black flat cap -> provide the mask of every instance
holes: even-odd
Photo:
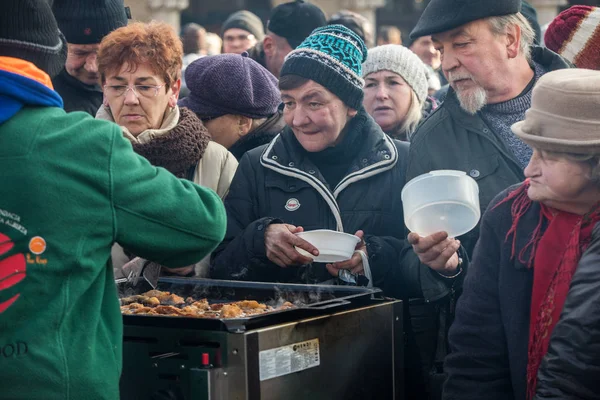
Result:
[[[291,47],[295,48],[317,28],[327,24],[325,15],[321,9],[315,5],[308,3],[303,0],[298,0],[281,4],[273,9],[269,20],[267,29],[277,35],[286,39]]]
[[[431,0],[425,9],[415,27],[410,34],[411,39],[443,32],[451,30],[473,21],[489,17],[500,16],[519,13],[521,6],[521,0]]]

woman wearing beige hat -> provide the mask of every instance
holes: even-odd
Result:
[[[535,394],[538,368],[547,351],[554,328],[561,315],[571,281],[583,252],[589,245],[593,228],[600,218],[600,71],[570,69],[551,72],[541,78],[534,89],[531,108],[527,111],[525,120],[512,126],[513,132],[533,148],[533,156],[525,171],[526,181],[503,192],[494,200],[483,217],[480,237],[464,285],[464,292],[457,307],[455,322],[450,331],[449,339],[452,352],[446,359],[447,380],[444,389],[444,399],[532,399]]]

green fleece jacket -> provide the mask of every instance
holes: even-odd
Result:
[[[110,258],[111,245],[116,242],[140,256],[170,267],[181,267],[197,262],[214,249],[224,236],[226,219],[222,202],[213,191],[176,178],[164,169],[154,167],[145,159],[135,154],[118,126],[109,122],[96,120],[81,112],[67,114],[57,107],[25,107],[6,122],[0,124],[0,399],[71,399],[75,400],[118,399],[122,356],[122,322]]]

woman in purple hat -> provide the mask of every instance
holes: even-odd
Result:
[[[245,54],[240,55],[236,54],[224,54],[200,58],[189,65],[185,73],[186,82],[190,91],[189,95],[180,100],[178,104],[191,110],[202,120],[213,140],[226,148],[239,160],[248,151],[269,142],[286,127],[282,113],[278,108],[281,100],[276,78],[265,68]]]

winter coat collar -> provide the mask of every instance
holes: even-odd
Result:
[[[351,184],[368,178],[393,168],[398,161],[398,152],[392,140],[388,137],[362,107],[358,114],[349,123],[349,129],[361,129],[361,134],[365,136],[362,149],[352,163],[348,172],[333,190],[330,190],[321,174],[305,155],[305,151],[295,142],[292,130],[288,127],[271,142],[262,153],[260,161],[262,166],[278,173],[304,181],[312,187],[325,199],[336,219],[337,230],[344,231],[337,199],[340,193]]]
[[[90,92],[98,93],[102,93],[102,87],[98,85],[89,85],[82,82],[68,73],[64,68],[58,75],[57,79],[61,79],[68,85],[83,91]]]
[[[286,124],[281,111],[278,111],[261,125],[253,131],[240,138],[229,150],[238,160],[248,151],[252,149],[268,143],[279,133],[286,127]]]
[[[167,116],[160,130],[149,130],[142,132],[136,139],[126,128],[121,127],[125,136],[131,141],[134,151],[144,157],[153,165],[165,168],[177,177],[184,178],[189,176],[191,168],[195,168],[204,154],[210,140],[210,136],[202,123],[193,112],[185,108],[176,108]],[[142,136],[142,140],[137,140]]]
[[[259,63],[261,65],[266,69],[267,69],[266,64],[265,55],[262,41],[258,42],[255,46],[248,50],[249,56],[251,58],[255,61]]]
[[[159,129],[148,129],[136,136],[131,134],[126,127],[121,126],[122,131],[124,136],[133,143],[145,144],[151,141],[155,138],[167,135],[172,129],[176,127],[180,119],[180,110],[178,106],[175,106],[171,111],[167,113]],[[96,119],[109,120],[107,121],[115,122],[114,118],[109,107],[103,105],[98,111],[96,115]]]

